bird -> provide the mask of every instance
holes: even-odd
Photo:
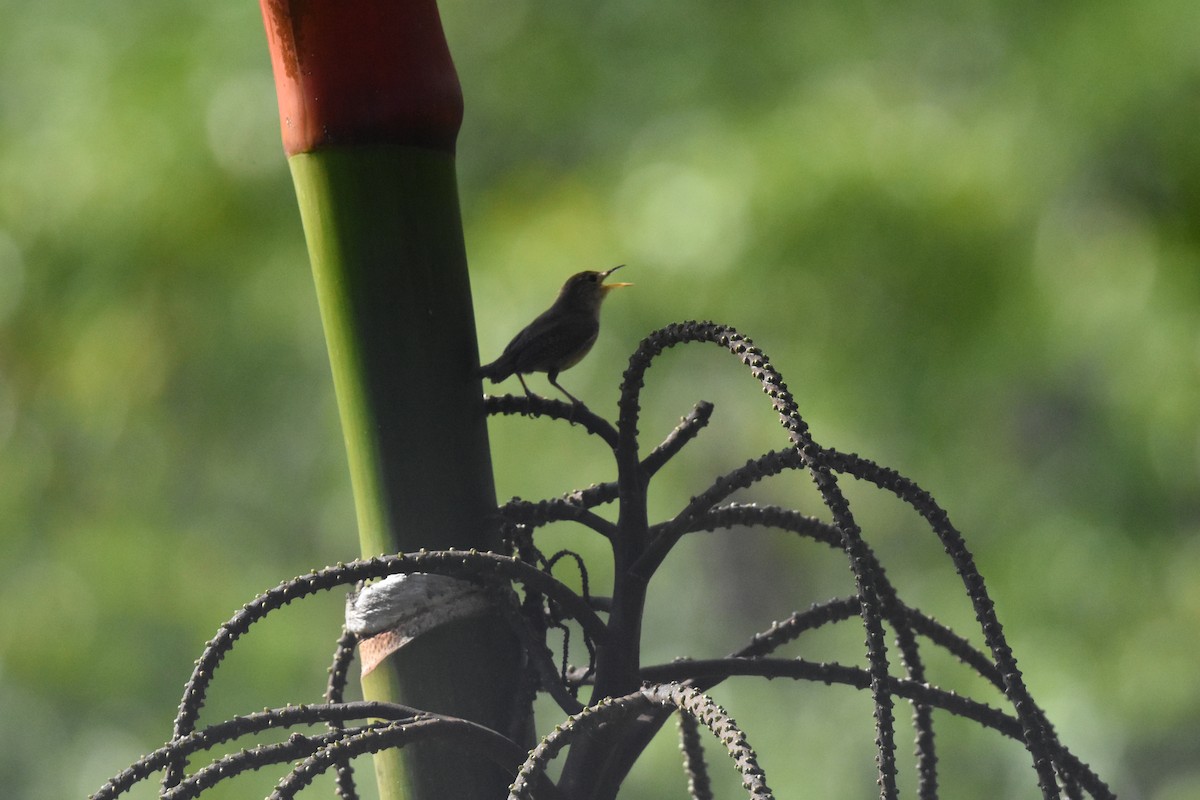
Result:
[[[558,374],[578,363],[590,351],[599,333],[599,314],[602,301],[611,290],[633,284],[616,282],[605,284],[604,280],[624,264],[604,271],[584,271],[573,275],[565,282],[553,304],[516,335],[496,360],[479,368],[481,376],[497,383],[514,374],[518,377],[527,396],[534,397],[522,375],[534,372],[546,372],[550,383],[578,406],[581,402],[557,382]]]

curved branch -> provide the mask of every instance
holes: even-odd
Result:
[[[821,663],[797,659],[726,658],[692,661],[680,661],[645,668],[642,673],[644,679],[655,681],[692,681],[717,680],[737,676],[752,676],[770,678],[790,678],[831,684],[836,683],[850,686],[861,690],[872,687],[873,679],[868,670],[836,663]],[[1025,742],[1024,726],[1020,719],[988,705],[924,683],[889,676],[885,683],[887,691],[917,704],[939,708],[997,731],[1010,738]],[[1051,739],[1049,768],[1058,770],[1071,779],[1076,781],[1095,797],[1104,800],[1116,800],[1108,787],[1095,773],[1056,738]]]
[[[671,458],[699,433],[701,429],[707,425],[713,411],[713,404],[706,401],[698,401],[693,408],[650,454],[640,464],[647,477],[651,477]],[[561,499],[567,502],[589,508],[608,503],[618,498],[618,482],[610,481],[567,493]]]
[[[694,800],[714,800],[707,765],[696,719],[688,714],[679,714],[678,725],[680,737],[680,749],[683,753],[685,774],[688,780],[689,796]]]
[[[642,466],[648,476],[652,476],[688,443],[697,436],[700,430],[707,426],[715,406],[709,401],[699,401],[671,432],[642,462]]]
[[[509,800],[527,800],[532,796],[533,784],[545,776],[548,764],[565,747],[580,735],[605,723],[613,723],[650,707],[650,702],[639,692],[617,698],[605,698],[595,705],[588,706],[559,724],[531,750],[517,772],[516,778],[510,788]]]
[[[358,641],[358,636],[344,628],[341,636],[338,641],[330,668],[325,697],[326,703],[339,704],[343,702],[345,689],[348,679],[349,668],[353,661],[355,652],[355,646]],[[352,765],[347,759],[335,765],[335,783],[337,796],[343,800],[351,800],[358,797]],[[329,721],[328,726],[332,732],[345,729],[342,721]]]
[[[721,527],[763,525],[807,536],[837,549],[843,546],[841,534],[834,526],[791,509],[751,504],[728,504],[696,515],[687,531],[705,530]],[[916,613],[902,603],[873,552],[864,542],[862,547],[863,559],[874,575],[883,612],[896,631],[897,641],[909,679],[919,682],[925,682],[924,668],[915,638],[915,627],[909,615]],[[936,797],[937,775],[932,717],[928,708],[918,704],[913,708],[913,723],[916,733],[919,778],[918,782],[919,796],[924,800]],[[945,640],[958,657],[971,656],[971,647],[964,642],[965,650],[949,640]],[[973,661],[994,673],[994,667],[981,655]],[[939,633],[935,625],[929,629],[935,634]],[[779,455],[785,456],[793,451],[785,451]]]
[[[771,506],[732,503],[716,508],[711,508],[694,514],[685,531],[709,530],[719,527],[762,525],[808,536],[836,548],[845,548],[845,542],[839,530],[834,526],[794,510]],[[858,561],[874,579],[878,600],[885,618],[893,625],[908,676],[919,683],[925,680],[924,670],[909,616],[910,610],[900,601],[883,568],[868,545],[862,540]],[[929,709],[918,704],[914,706],[913,723],[916,731],[920,796],[924,799],[936,796],[937,774],[932,719]],[[780,459],[783,466],[796,463],[799,454],[790,450],[771,453],[752,463],[756,466],[766,463],[770,466]],[[693,501],[698,508],[704,503]],[[676,518],[685,517],[686,510]]]
[[[342,723],[354,719],[374,718],[395,720],[415,718],[423,713],[419,709],[395,704],[373,701],[358,701],[349,703],[294,706],[235,717],[177,739],[145,756],[112,778],[99,790],[91,796],[91,800],[109,800],[126,792],[134,785],[166,767],[173,761],[242,737],[263,731],[299,725]]]
[[[952,560],[974,608],[987,644],[1003,679],[1004,691],[1021,721],[1026,745],[1033,759],[1043,797],[1056,798],[1060,794],[1049,761],[1050,740],[1053,736],[1048,720],[1034,701],[1025,684],[1013,653],[1005,638],[992,601],[963,537],[951,523],[946,512],[937,504],[933,497],[914,482],[895,471],[853,454],[827,449],[822,452],[822,458],[830,468],[871,483],[891,493],[908,504],[926,520]]]
[[[807,427],[799,415],[795,402],[779,374],[770,366],[762,352],[750,340],[731,327],[707,321],[693,321],[674,323],[651,333],[644,339],[629,360],[629,365],[623,376],[619,404],[618,435],[621,442],[619,446],[636,449],[637,424],[640,413],[639,400],[645,373],[653,360],[666,350],[678,345],[697,342],[708,342],[724,347],[748,367],[769,397],[792,441],[798,448],[812,443]]]
[[[585,431],[602,439],[610,448],[615,450],[617,445],[617,432],[610,422],[595,414],[583,404],[574,405],[561,401],[534,395],[517,395],[507,394],[499,396],[485,395],[484,400],[485,412],[489,415],[507,415],[518,414],[531,417],[544,417],[580,423]]]
[[[764,526],[774,528],[807,537],[836,549],[840,549],[842,544],[840,532],[833,525],[818,518],[803,514],[794,509],[772,505],[761,505],[754,503],[729,503],[696,515],[692,520],[687,532],[711,531],[723,528]]]
[[[304,758],[277,787],[270,797],[289,798],[332,766],[347,762],[356,756],[429,738],[450,738],[459,746],[479,752],[510,773],[525,755],[523,748],[490,728],[462,719],[423,714],[390,722],[372,723],[361,727],[307,736],[296,732],[283,742],[256,746],[221,757],[162,794],[163,800],[191,800],[221,782],[244,772]],[[548,796],[555,796],[547,781],[539,785],[539,792],[546,791]]]
[[[572,521],[582,524],[610,540],[616,536],[616,526],[593,512],[582,506],[563,498],[534,502],[514,498],[500,506],[499,513],[506,522],[530,526],[536,528],[555,521]]]
[[[722,679],[738,676],[750,676],[772,678],[788,678],[832,684],[842,684],[861,690],[870,688],[872,680],[869,671],[862,668],[833,662],[814,662],[802,659],[746,658],[722,658],[677,662],[645,667],[642,674],[647,681],[700,681]],[[1021,726],[1017,720],[998,709],[938,688],[904,679],[890,677],[886,683],[889,692],[907,699],[938,707],[977,722],[1017,740],[1022,738]]]
[[[392,723],[371,723],[360,728],[346,729],[313,735],[293,734],[283,742],[258,745],[223,756],[200,769],[160,795],[160,800],[193,800],[222,782],[243,773],[304,758],[323,747],[348,737],[360,730],[369,730]]]
[[[743,733],[719,705],[693,688],[675,684],[650,686],[622,697],[607,698],[575,715],[559,725],[536,746],[518,771],[517,777],[510,789],[509,800],[521,800],[531,797],[532,783],[544,776],[548,763],[570,742],[600,725],[614,724],[651,709],[678,709],[708,727],[726,748],[743,778],[743,785],[754,800],[774,800],[756,757]]]
[[[779,474],[785,470],[805,467],[805,462],[796,450],[770,452],[747,462],[742,466],[716,478],[708,488],[690,500],[686,507],[670,520],[652,528],[652,541],[640,558],[633,565],[633,571],[644,580],[649,580],[681,537],[690,530],[704,528],[696,522],[716,504],[737,490],[747,488],[763,478]],[[838,546],[841,546],[841,534],[838,533]]]
[[[538,635],[525,617],[510,605],[504,604],[499,607],[506,620],[515,633],[529,661],[540,679],[539,686],[550,695],[564,712],[568,714],[578,713],[584,707],[564,686],[549,649],[546,645],[544,637]]]
[[[268,800],[288,800],[339,761],[395,747],[402,747],[415,741],[433,738],[452,740],[456,746],[468,748],[485,756],[494,763],[510,773],[525,755],[523,748],[491,729],[458,718],[430,717],[408,722],[393,723],[382,727],[368,728],[352,735],[326,744],[295,767],[290,774],[280,781]],[[560,796],[547,777],[537,783],[538,795],[554,800]]]
[[[882,688],[889,671],[880,586],[884,578],[865,541],[833,473],[819,461],[821,450],[812,438],[793,397],[780,376],[758,346],[731,327],[711,322],[690,321],[661,328],[644,339],[631,357],[623,378],[619,403],[617,460],[619,474],[630,474],[629,468],[636,463],[640,392],[644,384],[644,373],[654,358],[670,347],[691,342],[710,342],[725,348],[746,366],[768,396],[791,443],[807,468],[841,535],[846,554],[855,577],[862,608],[860,615],[866,632],[867,656],[873,681],[872,688],[876,726],[876,764],[882,798],[897,798],[895,751],[895,724],[891,696]],[[640,575],[651,574],[679,536],[675,534],[657,541],[654,554],[643,554]],[[915,651],[905,650],[906,657],[915,657]],[[928,750],[923,750],[923,760],[929,761]]]
[[[857,597],[846,597],[812,605],[807,611],[794,613],[781,622],[773,622],[769,629],[761,633],[755,633],[749,644],[731,654],[730,658],[760,658],[774,651],[785,644],[795,640],[803,633],[829,624],[846,620],[858,615],[861,607]]]
[[[606,638],[607,628],[587,602],[568,587],[537,569],[514,558],[495,554],[449,550],[405,555],[384,556],[342,564],[313,572],[286,582],[251,601],[220,628],[196,663],[192,676],[186,685],[175,724],[173,739],[178,739],[192,732],[216,669],[236,641],[254,624],[288,603],[321,591],[399,573],[424,572],[478,580],[499,580],[520,582],[559,603],[568,615],[577,620],[587,635],[600,643]],[[182,758],[169,765],[164,781],[164,790],[180,782],[185,762]]]
[[[641,692],[661,707],[673,707],[705,725],[724,746],[743,777],[742,785],[753,800],[773,800],[773,795],[766,783],[765,774],[757,762],[757,757],[747,741],[745,735],[724,709],[709,697],[694,688],[677,684],[661,684],[645,688]]]

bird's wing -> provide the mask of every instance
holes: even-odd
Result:
[[[513,350],[513,368],[515,372],[524,373],[539,371],[562,370],[574,365],[590,348],[597,337],[599,329],[598,322],[589,317],[565,317],[558,315],[551,317],[547,314],[537,319],[521,332],[505,351]]]

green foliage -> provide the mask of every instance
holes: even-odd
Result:
[[[644,333],[672,319],[719,318],[754,336],[785,374],[818,441],[892,464],[933,492],[969,538],[1031,687],[1068,743],[1122,794],[1169,800],[1200,792],[1194,747],[1200,703],[1196,674],[1200,396],[1200,151],[1194,6],[1181,0],[1052,4],[547,3],[441,3],[468,104],[458,163],[482,354],[489,360],[575,270],[623,263],[635,287],[609,302],[596,350],[563,378],[598,413],[613,413],[623,360]],[[352,502],[314,291],[279,134],[262,26],[255,3],[96,4],[0,4],[0,535],[0,784],[28,800],[82,795],[166,737],[181,686],[203,642],[240,604],[283,577],[357,554]],[[678,585],[653,584],[650,599],[688,597],[695,638],[649,642],[647,658],[737,646],[694,583],[780,615],[849,587],[846,566],[819,553],[799,564],[718,536],[687,546],[697,568]],[[774,427],[726,364],[687,354],[667,357],[648,383],[645,430],[668,430],[697,398],[717,403],[713,425],[665,475],[683,498],[776,439]],[[734,686],[720,700],[747,728],[780,795],[860,796],[869,790],[870,763],[829,764],[825,736],[870,736],[862,695],[820,695],[800,718],[781,720],[794,745],[769,747],[769,715],[738,708],[759,690]],[[318,694],[340,615],[335,603],[321,619],[280,629],[221,684],[214,716]],[[600,447],[507,418],[491,424],[499,496],[539,497],[612,477]],[[889,541],[873,542],[900,588],[949,623],[970,625],[936,546],[899,516]],[[1014,797],[1033,796],[1028,766],[1016,758],[986,767],[989,784]],[[758,569],[793,571],[795,597],[762,597],[754,591]],[[658,797],[654,774],[637,771],[630,792]],[[860,653],[858,642],[831,642],[828,657]],[[673,747],[662,747],[663,768],[674,781]]]

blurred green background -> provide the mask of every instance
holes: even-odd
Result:
[[[575,269],[629,263],[621,277],[638,285],[609,299],[600,344],[563,384],[611,417],[626,356],[646,332],[675,319],[718,318],[755,337],[787,379],[818,441],[890,464],[932,491],[969,539],[1031,688],[1069,746],[1125,798],[1200,798],[1200,47],[1200,6],[1185,0],[1071,3],[922,2],[906,3],[441,2],[468,107],[458,164],[482,355],[490,360]],[[280,146],[273,87],[257,3],[20,1],[0,2],[0,783],[14,799],[81,797],[168,736],[181,689],[204,642],[237,607],[283,578],[358,554],[352,507],[324,345],[289,173]],[[744,532],[687,539],[651,591],[647,659],[723,654],[792,610],[852,590],[844,558],[776,535]],[[731,681],[717,696],[746,728],[780,797],[860,798],[874,795],[869,697],[847,689]],[[721,472],[783,442],[758,386],[715,347],[667,353],[649,373],[642,430],[648,447],[700,398],[717,403],[713,424],[653,485],[653,513],[666,517]],[[223,665],[203,720],[319,697],[341,612],[338,596],[286,611]],[[864,488],[850,487],[852,503],[903,597],[978,640],[971,612],[938,544],[909,511]],[[613,477],[604,447],[548,422],[503,419],[491,425],[499,497],[539,498]],[[940,719],[944,797],[1037,797],[1024,752],[970,726]],[[671,737],[664,737],[630,782],[628,797],[684,797]],[[861,659],[861,628],[846,626],[800,643],[792,652],[812,658]],[[802,477],[761,485],[748,497],[821,511]],[[546,539],[590,553],[602,586],[603,548],[570,528]],[[932,681],[973,691],[980,687],[954,665],[936,662]],[[257,775],[216,796],[263,796],[274,777]],[[719,787],[736,797],[732,773],[718,760]]]

